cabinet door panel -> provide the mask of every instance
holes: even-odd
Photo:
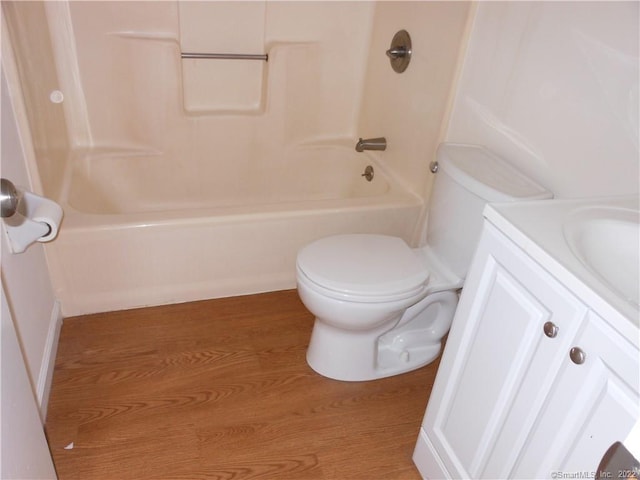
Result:
[[[521,290],[514,278],[494,264],[494,276],[482,315],[482,324],[469,341],[465,362],[457,378],[457,388],[451,392],[451,401],[441,425],[441,437],[458,455],[458,459],[472,477],[478,477],[480,466],[503,420],[503,416],[510,400],[531,359],[536,343],[540,337],[537,325],[541,320],[549,317],[549,312],[533,298]],[[478,325],[468,325],[472,328]]]
[[[474,273],[469,278],[458,309],[426,414],[424,427],[435,447],[440,452],[447,467],[455,476],[478,478],[503,478],[516,462],[519,449],[526,440],[526,434],[536,417],[528,414],[534,401],[541,405],[553,381],[548,366],[561,363],[561,358],[554,354],[558,344],[568,344],[585,313],[583,306],[557,282],[547,283],[548,274],[521,253],[513,244],[491,230],[486,229],[476,255]],[[543,324],[551,320],[559,326],[558,337],[548,339],[543,332]]]
[[[455,317],[423,424],[430,440],[453,476],[477,478],[505,478],[517,461],[519,452],[536,420],[536,413],[541,407],[562,361],[559,345],[568,346],[586,313],[584,306],[537,264],[527,257],[511,242],[489,226],[485,229]],[[548,338],[543,332],[544,322],[553,322],[559,329],[555,338]]]
[[[533,471],[538,478],[548,477],[554,472],[589,474],[596,471],[599,461],[606,450],[615,441],[624,440],[638,416],[638,401],[639,375],[637,350],[595,314],[591,312],[584,328],[577,336],[572,345],[580,347],[586,354],[584,363],[577,365],[569,357],[569,349],[565,350],[560,374],[539,417],[539,422],[531,433],[512,477],[530,477]]]

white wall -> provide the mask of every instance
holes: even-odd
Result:
[[[36,155],[28,155],[27,161],[33,164],[28,167],[32,187],[50,198],[58,198],[63,184],[66,161],[70,147],[68,139],[69,135],[65,119],[64,108],[78,105],[77,99],[71,98],[65,93],[66,102],[54,103],[49,100],[50,92],[62,88],[57,74],[49,32],[46,21],[44,2],[2,2],[1,9],[4,21],[2,33],[3,57],[13,57],[12,47],[27,43],[30,49],[24,54],[17,50],[22,60],[17,66],[20,77],[26,79],[21,90],[21,102],[29,120],[29,138],[22,139]],[[68,75],[73,73],[71,68],[66,68],[62,71]]]
[[[480,2],[474,24],[447,136],[448,141],[484,144],[516,164],[560,197],[577,197],[637,193],[639,189],[638,90],[639,2]]]

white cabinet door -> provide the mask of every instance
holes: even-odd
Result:
[[[591,311],[588,320],[571,345],[583,351],[585,363],[577,364],[571,359],[569,350],[564,351],[564,358],[559,375],[523,451],[513,476],[548,478],[555,472],[580,475],[573,478],[590,478],[597,469],[599,460],[610,445],[625,438],[633,426],[638,414],[639,367],[638,366],[638,350]]]
[[[555,376],[563,360],[562,351],[567,349],[586,313],[584,306],[534,262],[489,225],[484,231],[454,320],[423,424],[427,437],[451,476],[465,478],[506,478],[512,470],[536,420],[535,412],[541,409]],[[542,332],[546,322],[552,322],[557,329],[556,337],[550,338]]]

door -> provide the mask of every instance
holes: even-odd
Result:
[[[13,479],[57,479],[56,474],[43,429],[34,395],[28,378],[26,369],[3,286],[1,294],[1,324],[0,369],[1,373],[0,396],[0,478],[8,480]]]

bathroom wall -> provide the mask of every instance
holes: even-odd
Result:
[[[16,2],[2,1],[2,13],[6,20],[3,27],[9,35],[11,44],[16,50],[15,61],[22,84],[21,94],[29,120],[29,126],[21,128],[21,135],[30,137],[25,139],[27,164],[34,164],[29,169],[29,175],[34,192],[57,199],[62,185],[69,148],[69,133],[66,126],[63,104],[50,102],[49,94],[60,87],[47,22],[44,2]]]
[[[480,2],[473,28],[447,137],[449,141],[483,143],[510,160],[560,197],[575,197],[639,193],[640,181],[638,135],[639,80],[638,65],[640,6],[639,2]]]
[[[369,137],[385,136],[389,147],[383,154],[384,161],[402,180],[407,187],[417,194],[428,198],[433,175],[428,171],[428,165],[433,160],[436,149],[444,134],[442,128],[449,114],[450,100],[456,85],[455,78],[462,51],[466,43],[465,33],[471,12],[471,2],[410,1],[406,2],[379,2],[376,7],[372,39],[358,131],[358,136]],[[395,33],[401,29],[408,30],[412,40],[412,57],[408,68],[402,75],[394,72],[385,53]]]

